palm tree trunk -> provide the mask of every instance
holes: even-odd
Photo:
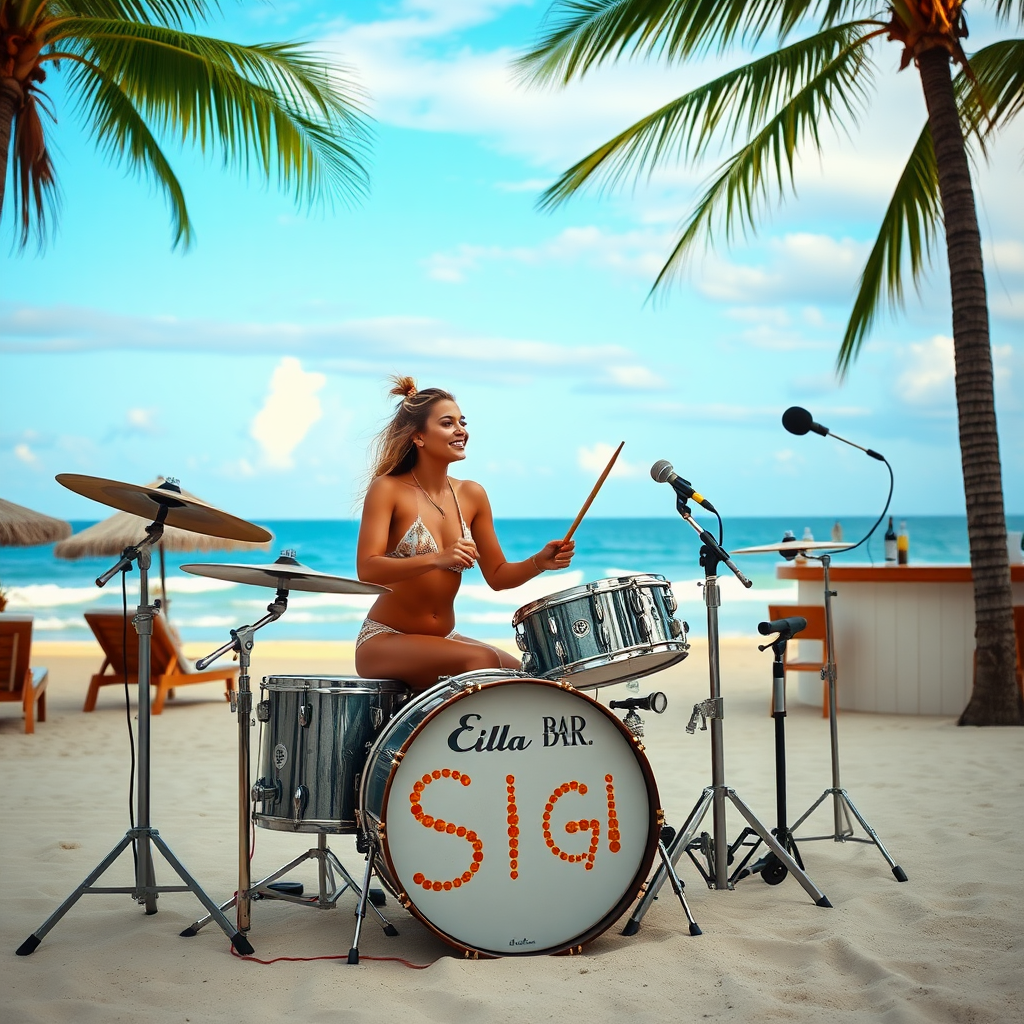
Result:
[[[931,48],[917,56],[936,155],[951,284],[957,408],[974,593],[976,628],[975,678],[971,698],[958,723],[962,725],[1024,724],[1024,702],[1016,684],[1012,599],[996,417],[987,303],[980,239],[970,173],[952,85],[949,53],[943,48]]]
[[[2,215],[14,117],[16,109],[22,95],[21,86],[13,78],[2,78],[0,82],[0,213]]]

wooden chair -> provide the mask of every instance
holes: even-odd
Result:
[[[88,713],[94,710],[100,687],[116,684],[138,683],[139,636],[130,620],[126,623],[121,612],[94,611],[85,613],[85,618],[96,637],[105,656],[100,671],[91,678],[83,710]],[[157,614],[153,620],[153,633],[151,639],[151,684],[156,690],[151,709],[153,715],[161,715],[167,696],[173,696],[176,687],[224,680],[227,700],[237,677],[237,667],[213,668],[203,672],[194,671],[163,618]],[[124,656],[125,632],[127,636],[127,665]]]
[[[49,674],[45,668],[30,668],[30,661],[33,618],[29,615],[4,614],[0,615],[0,701],[21,701],[24,717],[24,730],[26,734],[34,734],[36,717],[41,722],[46,721],[46,688]]]
[[[774,619],[797,616],[807,619],[807,627],[798,634],[795,639],[801,642],[805,640],[821,641],[822,649],[820,658],[803,658],[794,661],[790,655],[790,648],[788,644],[784,657],[784,669],[788,671],[799,671],[821,673],[827,663],[825,607],[816,605],[769,605],[769,619]],[[828,717],[828,682],[823,678],[823,717]]]

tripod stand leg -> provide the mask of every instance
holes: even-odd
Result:
[[[132,833],[127,833],[110,852],[35,932],[26,939],[16,951],[17,956],[29,956],[38,946],[44,937],[88,890],[93,884],[131,843],[133,838]]]
[[[894,877],[901,882],[908,880],[906,873],[895,861],[888,852],[875,831],[864,818],[855,806],[845,790],[841,790],[841,797],[845,807],[848,807],[889,865]]]
[[[629,936],[637,934],[640,923],[658,894],[667,876],[667,864],[675,865],[686,849],[695,834],[714,799],[714,789],[708,786],[704,791],[684,824],[683,828],[674,838],[665,851],[668,861],[664,858],[655,873],[646,885],[644,894],[623,929],[621,934]]]
[[[826,907],[832,906],[828,899],[814,884],[780,843],[758,820],[752,812],[732,789],[727,789],[726,794],[746,820],[749,826],[754,829],[776,857],[795,877],[817,906]]]
[[[364,891],[334,854],[328,851],[329,856],[345,881],[345,885],[335,895],[340,895],[346,888],[350,888],[360,896],[355,913],[359,914],[359,906],[364,904]],[[397,930],[382,913],[370,897],[367,889],[365,899],[365,903],[378,917],[383,927],[385,934],[389,936],[394,936],[399,934]],[[364,882],[364,886],[369,882]]]
[[[675,869],[664,843],[659,842],[659,851],[663,865],[676,895],[679,900],[689,924],[690,935],[698,935],[703,934],[691,912],[684,894],[684,884]]]
[[[242,932],[236,930],[220,909],[199,885],[158,834],[154,832],[151,838],[164,857],[179,876],[207,909],[213,919],[221,928],[237,952],[242,955],[250,955],[255,951]]]

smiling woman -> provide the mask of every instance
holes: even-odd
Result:
[[[356,669],[366,678],[397,678],[420,690],[434,684],[440,676],[487,668],[518,668],[519,661],[499,650],[455,632],[454,603],[463,571],[478,563],[488,585],[496,591],[517,587],[544,571],[567,568],[573,555],[573,541],[550,540],[539,552],[520,562],[507,562],[496,536],[490,506],[484,489],[476,482],[453,480],[448,475],[449,466],[465,459],[469,435],[465,418],[451,393],[434,388],[417,391],[412,377],[395,377],[391,393],[402,398],[395,416],[377,439],[375,464],[365,498],[357,551],[358,578],[390,588],[371,608],[356,641]]]

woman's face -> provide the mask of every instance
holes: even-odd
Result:
[[[440,460],[449,462],[460,461],[466,457],[465,450],[469,435],[466,426],[466,422],[456,402],[442,399],[431,406],[426,423],[423,430],[413,436],[414,442],[423,442],[419,449],[422,454],[430,455]]]

